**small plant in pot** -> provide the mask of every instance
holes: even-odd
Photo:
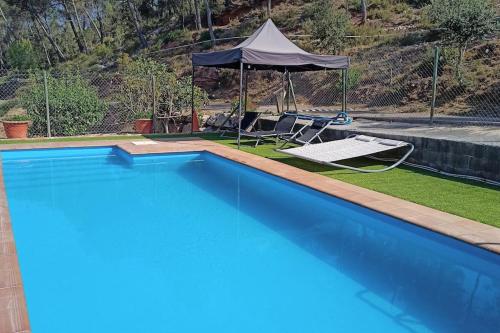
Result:
[[[134,129],[136,133],[143,134],[148,134],[152,133],[152,127],[153,123],[152,119],[153,117],[152,113],[146,112],[145,113],[137,114],[136,117],[134,125]]]
[[[20,139],[27,138],[28,130],[30,119],[28,115],[14,115],[7,117],[2,120],[4,128],[5,133],[8,138],[15,138]]]

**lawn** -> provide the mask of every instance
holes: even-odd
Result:
[[[275,151],[276,146],[272,143],[260,145],[254,149],[252,141],[242,140],[241,150],[268,158],[309,171],[396,197],[491,225],[500,227],[500,188],[476,182],[447,177],[417,169],[402,166],[386,172],[366,174],[317,164],[288,156]],[[0,144],[44,142],[79,141],[110,140],[127,140],[144,138],[144,136],[135,135],[119,136],[80,137],[47,139],[13,140],[0,140]],[[206,139],[214,141],[230,147],[237,148],[235,140],[230,138],[221,138],[217,135],[197,135]],[[371,168],[382,165],[367,159],[357,159],[350,162],[354,166]],[[150,138],[156,138],[173,137],[173,135],[151,135]]]

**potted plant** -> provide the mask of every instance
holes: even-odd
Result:
[[[13,115],[2,120],[5,133],[8,138],[15,138],[20,139],[27,138],[29,123],[30,119],[28,115],[18,114],[20,115]]]
[[[134,128],[137,134],[148,134],[152,133],[152,129],[153,123],[152,119],[153,115],[151,113],[145,112],[146,113],[138,114],[136,117],[134,125]]]

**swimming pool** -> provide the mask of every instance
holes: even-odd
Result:
[[[34,150],[2,152],[3,171],[14,233],[33,332],[88,332],[258,332],[498,332],[500,321],[500,257],[480,249],[207,153],[149,155],[132,157],[116,147],[99,148]]]

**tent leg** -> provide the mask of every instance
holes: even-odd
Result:
[[[287,76],[287,112],[289,112],[290,102],[290,95],[291,91],[290,82],[290,74],[287,70],[286,74]]]
[[[295,111],[296,112],[298,112],[297,102],[296,101],[296,97],[294,91],[293,85],[290,74],[289,76],[289,82],[291,94],[293,100]]]
[[[194,80],[195,68],[196,67],[192,66],[192,71],[191,90],[191,114],[192,118],[191,123],[191,134],[195,133],[194,132],[193,130],[194,126],[194,116],[195,112],[194,101]],[[167,122],[167,128],[168,126],[168,120]]]
[[[240,149],[241,133],[241,114],[242,108],[243,80],[243,64],[244,63],[240,62],[240,80],[239,97],[238,116],[238,136],[237,141],[238,149]]]
[[[243,112],[244,114],[247,110],[248,92],[248,76],[249,72],[248,69],[245,73],[244,89],[244,112]]]
[[[282,77],[281,88],[280,103],[281,101],[281,111],[283,114],[284,110],[285,94],[286,94],[285,87],[285,79],[286,73],[284,73]]]
[[[347,106],[347,69],[342,69],[342,112],[346,112]]]

